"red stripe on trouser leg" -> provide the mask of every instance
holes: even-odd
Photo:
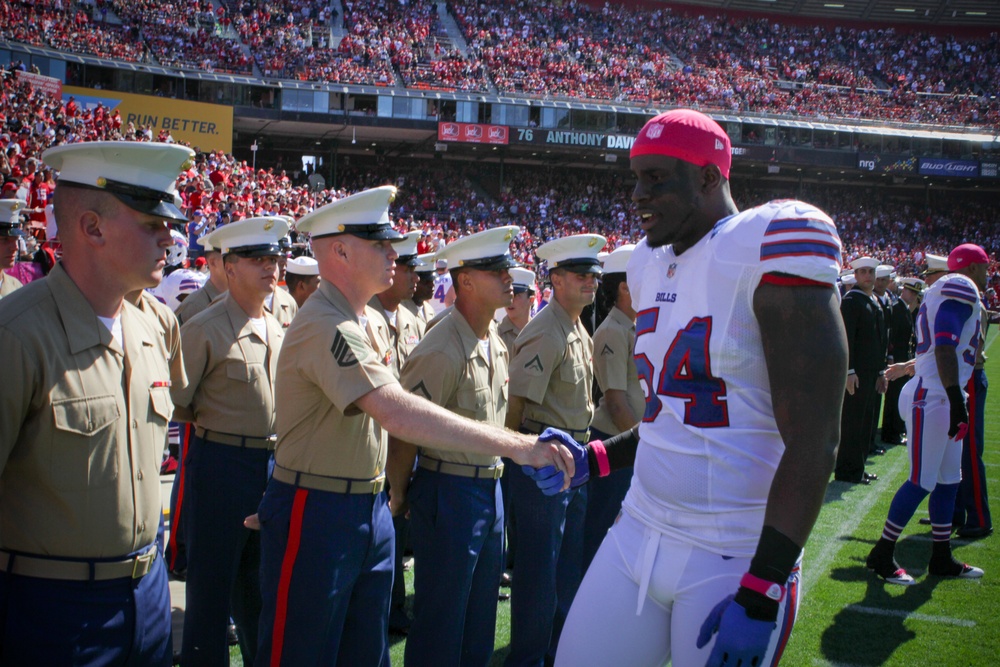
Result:
[[[192,423],[188,423],[184,425],[183,436],[181,439],[181,465],[179,469],[180,477],[178,481],[177,496],[174,512],[170,518],[171,525],[170,540],[172,547],[170,551],[170,561],[168,569],[172,571],[175,569],[178,555],[179,547],[176,541],[177,537],[177,527],[179,526],[184,492],[184,483],[186,467],[186,455],[188,451],[190,441],[194,428]]]
[[[303,518],[308,490],[300,488],[296,490],[291,513],[289,531],[285,553],[283,558],[277,594],[277,600],[272,642],[271,667],[280,667],[282,652],[287,612],[290,583],[301,540]]]
[[[969,397],[968,402],[969,424],[968,437],[971,479],[977,527],[985,527],[985,509],[982,502],[983,492],[981,472],[979,463],[980,457],[979,449],[981,444],[977,438],[977,428],[978,420],[982,418],[978,411],[975,375],[974,373],[967,386]],[[966,524],[970,523],[967,516]]]

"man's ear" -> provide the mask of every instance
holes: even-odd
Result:
[[[87,210],[81,214],[76,223],[86,244],[95,247],[105,246],[106,240],[103,220],[99,214],[92,210]]]

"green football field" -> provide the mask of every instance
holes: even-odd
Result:
[[[952,540],[956,558],[985,569],[983,580],[945,580],[925,575],[931,548],[930,527],[918,525],[917,519],[927,515],[926,499],[903,534],[896,551],[897,562],[918,580],[916,585],[906,587],[884,584],[864,567],[864,558],[880,534],[893,495],[908,473],[905,447],[890,447],[886,456],[873,458],[869,469],[881,478],[869,487],[832,482],[827,491],[826,502],[807,546],[804,561],[803,597],[799,617],[781,665],[846,667],[884,665],[950,667],[970,667],[997,663],[1000,649],[1000,533],[980,541]],[[997,514],[1000,495],[1000,384],[987,396],[985,460],[992,511]],[[499,603],[494,665],[501,665],[509,643],[509,602]],[[1000,345],[993,351],[996,327],[987,344],[994,358],[987,363],[987,375],[995,379],[1000,365]],[[404,638],[390,637],[393,665],[403,665]],[[407,591],[412,596],[412,572],[406,572]],[[237,650],[233,652],[233,664],[241,664]]]

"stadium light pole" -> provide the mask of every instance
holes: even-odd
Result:
[[[254,171],[256,171],[256,154],[258,150],[258,145],[256,141],[251,145],[250,149],[252,153],[252,166]]]

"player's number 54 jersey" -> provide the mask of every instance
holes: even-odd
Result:
[[[764,274],[782,274],[834,286],[841,267],[841,243],[832,220],[819,209],[799,201],[776,201],[723,219],[702,240],[678,257],[670,246],[652,249],[643,241],[636,247],[628,267],[628,282],[637,314],[635,360],[646,399],[632,489],[625,504],[642,520],[665,532],[678,533],[706,547],[733,553],[746,546],[752,554],[759,533],[770,484],[784,448],[775,423],[759,328],[753,310],[753,295]],[[716,523],[706,523],[706,512]]]

